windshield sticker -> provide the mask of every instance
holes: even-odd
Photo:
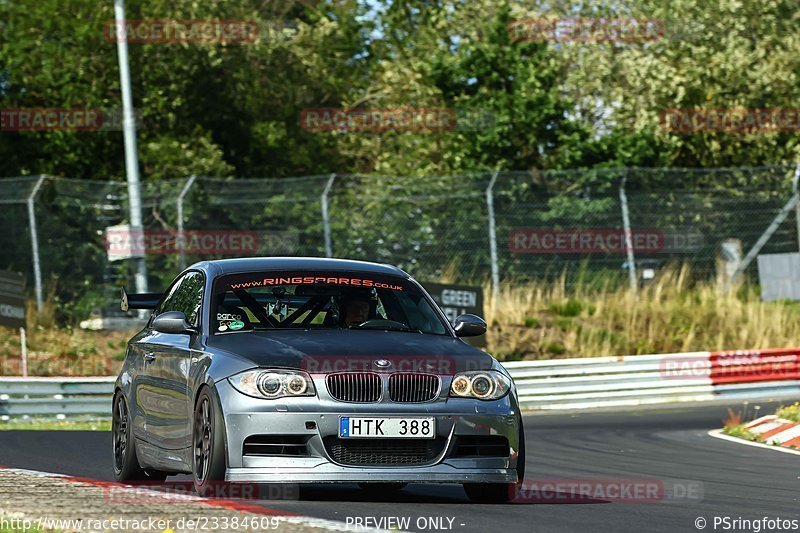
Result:
[[[218,330],[222,332],[227,331],[228,327],[229,326],[225,323],[219,325]]]
[[[282,285],[344,285],[358,287],[362,287],[394,290],[399,291],[403,291],[403,286],[376,281],[371,279],[344,277],[304,276],[296,277],[268,277],[255,280],[229,284],[231,290]]]
[[[245,325],[244,322],[240,321],[234,321],[230,323],[228,327],[232,330],[234,331],[242,329]]]

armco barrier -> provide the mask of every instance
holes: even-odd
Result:
[[[515,380],[522,408],[539,410],[576,409],[603,407],[615,407],[718,400],[737,400],[775,398],[800,398],[800,348],[783,349],[748,350],[589,358],[503,363]]]
[[[800,348],[786,349],[686,353],[570,359],[503,363],[514,378],[522,407],[526,409],[542,410],[614,407],[719,400],[739,400],[773,398],[800,398]],[[16,417],[25,415],[51,417],[61,415],[68,417],[81,415],[110,416],[114,377],[89,378],[0,378],[0,416]]]
[[[0,381],[0,416],[5,417],[33,416],[45,418],[62,417],[69,418],[77,416],[90,415],[100,418],[109,418],[111,414],[112,394],[116,377],[52,378],[28,378],[2,377]]]

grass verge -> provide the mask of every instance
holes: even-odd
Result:
[[[486,318],[489,323],[488,350],[502,360],[525,360],[710,350],[779,348],[795,346],[800,335],[800,304],[789,302],[762,302],[757,286],[742,286],[734,291],[725,291],[715,282],[695,282],[688,266],[675,266],[661,270],[658,279],[640,289],[637,296],[614,278],[594,278],[589,282],[566,283],[566,275],[551,283],[537,281],[502,285],[497,303],[491,296],[490,286],[486,284]]]
[[[776,411],[776,416],[786,419],[791,421],[800,423],[800,402],[796,402],[795,404],[787,406],[782,407]]]
[[[714,281],[697,282],[688,265],[661,268],[657,279],[633,294],[626,283],[620,283],[619,274],[584,274],[568,277],[565,273],[554,281],[505,282],[501,287],[499,300],[492,298],[489,284],[485,285],[485,313],[489,328],[487,335],[487,350],[502,361],[548,359],[712,350],[794,347],[800,337],[800,304],[786,301],[762,302],[757,287],[745,285],[734,291],[726,291]],[[125,344],[134,332],[96,332],[57,326],[52,313],[29,317],[29,375],[61,376],[116,375],[124,358]],[[20,375],[18,331],[0,327],[0,375]]]

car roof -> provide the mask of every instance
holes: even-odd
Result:
[[[203,261],[197,263],[188,268],[206,271],[211,277],[215,277],[228,274],[250,272],[283,270],[287,271],[296,270],[345,271],[376,274],[410,276],[402,270],[392,265],[352,260],[312,257],[254,257]]]

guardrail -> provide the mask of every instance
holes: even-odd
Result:
[[[800,348],[787,349],[688,353],[513,362],[504,363],[516,383],[521,405],[525,409],[544,410],[634,406],[672,403],[775,398],[800,398]],[[114,377],[60,378],[9,378],[0,378],[0,417],[34,416],[67,418],[81,415],[110,416]]]
[[[635,406],[685,402],[800,397],[800,348],[784,349],[687,353],[589,358],[503,363],[514,379],[522,407],[526,409],[545,410]]]
[[[85,415],[109,418],[111,414],[111,398],[116,377],[52,378],[48,377],[32,378],[2,377],[0,381],[0,417],[6,419],[11,417],[32,416],[47,418],[68,418]]]

